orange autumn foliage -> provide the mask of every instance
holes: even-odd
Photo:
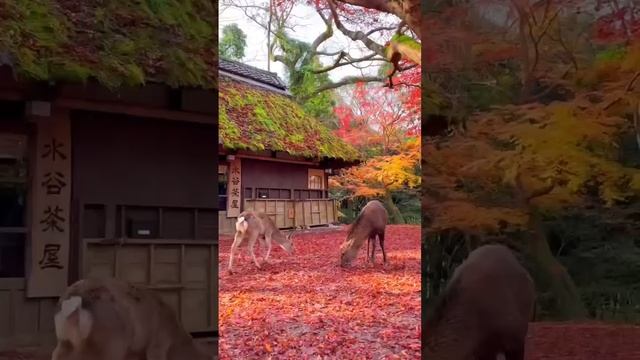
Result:
[[[346,169],[337,176],[330,179],[330,187],[346,188],[349,192],[351,197],[363,197],[367,198],[383,196],[393,191],[416,188],[420,185],[421,180],[420,169],[420,138],[413,138],[400,146],[398,154],[385,156],[380,156],[372,158],[360,165]]]

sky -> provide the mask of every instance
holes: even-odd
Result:
[[[225,25],[235,23],[247,34],[244,63],[266,70],[268,61],[266,44],[267,40],[266,31],[246,16],[241,9],[225,7],[221,4],[220,9],[219,23],[220,33]],[[325,24],[312,7],[304,5],[297,5],[292,14],[292,18],[295,25],[295,31],[288,34],[294,38],[310,43],[325,29]],[[360,43],[356,43],[342,35],[339,31],[335,29],[334,36],[323,44],[320,49],[327,51],[345,49],[353,56],[357,56],[370,52]],[[370,75],[375,74],[376,69],[372,67],[362,70],[349,66],[344,66],[329,72],[329,76],[332,80],[336,81],[346,76],[355,76],[363,74]],[[277,62],[271,62],[271,72],[277,72],[282,79],[286,79],[283,65]],[[321,61],[325,64],[329,64],[332,59],[322,56]],[[367,63],[360,63],[359,66],[369,65]],[[265,1],[257,1],[257,3],[265,3]],[[366,52],[359,50],[365,48]]]

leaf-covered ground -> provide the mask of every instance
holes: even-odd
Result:
[[[387,227],[385,243],[389,265],[382,267],[382,255],[378,247],[375,268],[365,264],[366,242],[350,269],[343,269],[338,266],[339,247],[346,235],[344,227],[338,231],[320,230],[298,235],[294,239],[294,255],[288,256],[281,248],[273,248],[269,263],[261,270],[256,269],[245,249],[241,249],[245,257],[234,263],[234,274],[229,275],[226,271],[232,238],[220,238],[220,290],[219,294],[220,326],[220,359],[420,359],[421,306],[420,301],[420,226],[397,226]]]
[[[570,324],[536,323],[530,326],[527,345],[527,360],[633,360],[640,359],[640,326],[619,326],[600,324]]]

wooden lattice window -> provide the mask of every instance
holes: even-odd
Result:
[[[24,277],[25,245],[27,232],[26,223],[26,202],[28,177],[27,176],[27,139],[26,135],[10,134],[0,134],[0,278]]]
[[[227,208],[228,190],[228,165],[224,164],[218,164],[218,195],[219,203],[218,205],[220,210],[224,210]]]
[[[308,174],[308,188],[311,189],[324,189],[324,171],[321,169],[309,169]]]

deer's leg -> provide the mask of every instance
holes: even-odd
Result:
[[[372,243],[372,249],[370,257],[372,265],[375,265],[375,257],[376,239],[376,235],[373,236],[373,237],[369,239]]]
[[[234,258],[238,251],[238,249],[242,241],[242,237],[243,236],[238,233],[236,233],[234,237],[234,241],[231,247],[229,260],[228,271],[231,272],[232,270],[232,266]]]
[[[268,260],[272,247],[272,234],[270,233],[265,233],[266,255],[265,253],[264,262],[266,263]]]
[[[249,237],[248,246],[250,254],[257,268],[260,269],[261,267],[255,255],[254,249],[255,243],[257,239],[259,234],[255,233],[251,233]]]
[[[378,236],[383,255],[383,263],[385,264],[387,263],[386,252],[384,248],[384,232],[382,232],[378,234]]]
[[[369,251],[371,239],[369,238],[367,238],[367,249],[366,253],[367,261],[370,261],[371,259],[370,253]]]

